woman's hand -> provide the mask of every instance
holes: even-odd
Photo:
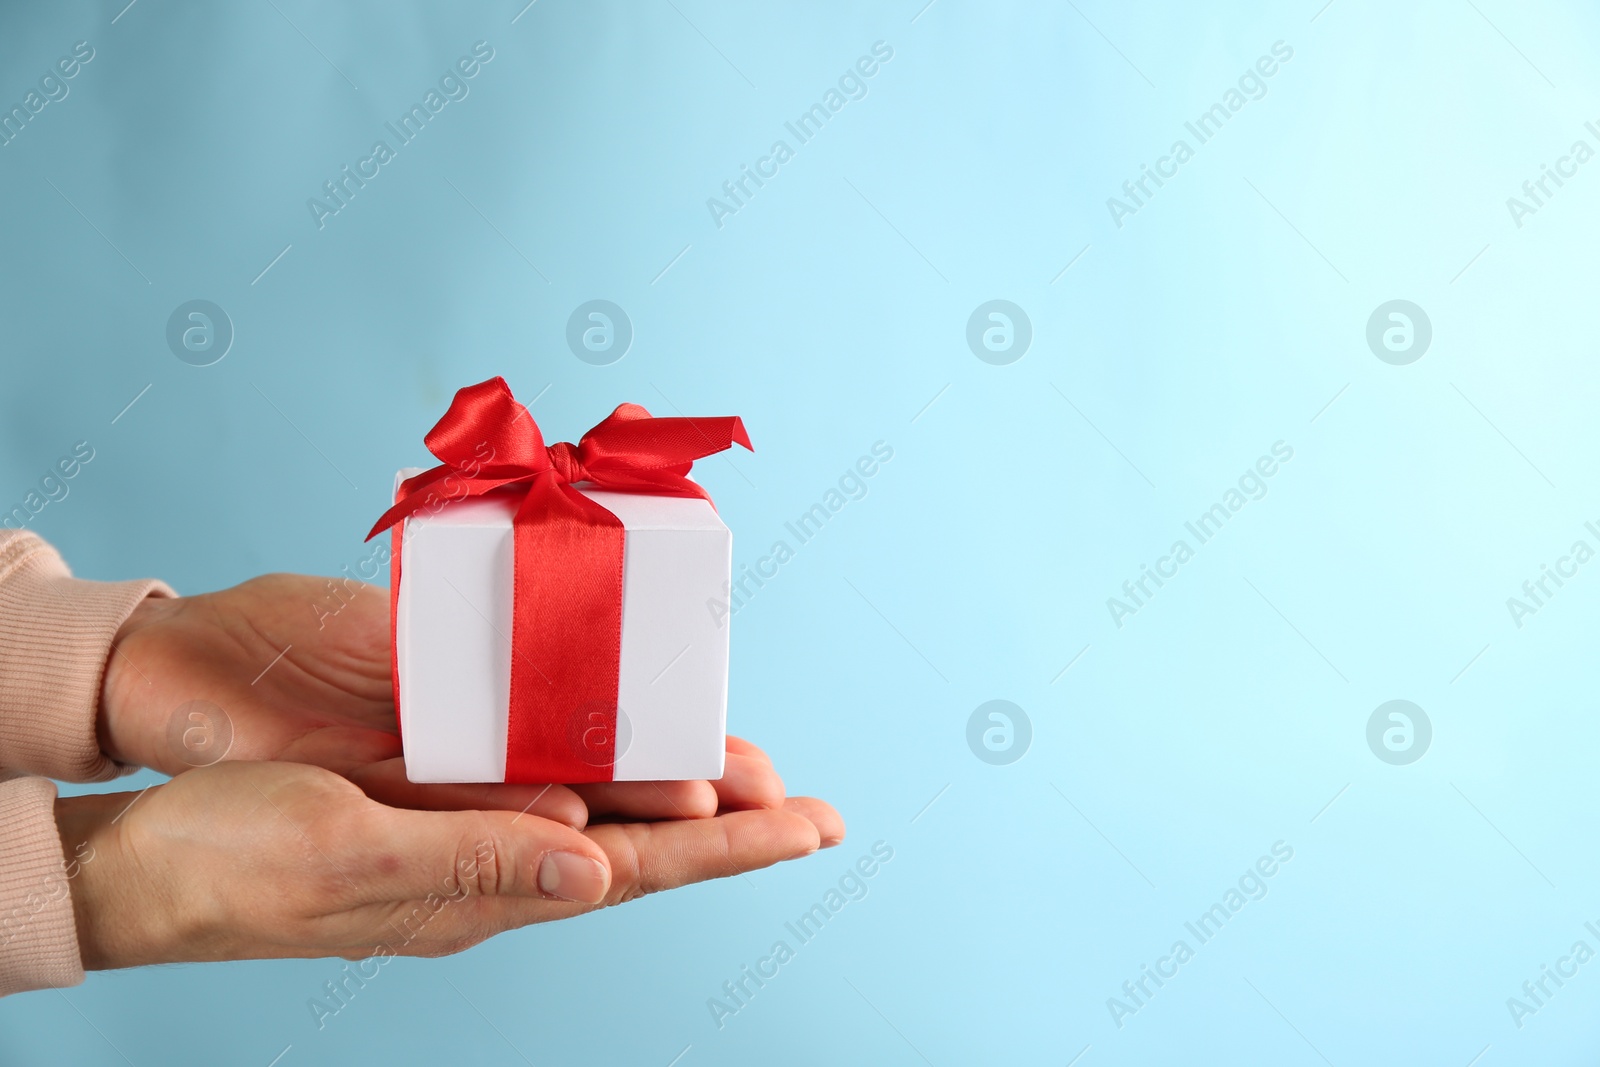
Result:
[[[392,700],[388,598],[383,588],[300,575],[273,574],[212,593],[173,599],[152,597],[141,603],[117,634],[104,676],[99,724],[101,746],[111,758],[173,774],[219,758],[305,762],[342,773],[400,755]],[[226,751],[171,743],[168,727],[181,705],[202,700],[221,708],[232,737]],[[224,723],[202,724],[221,732]]]
[[[319,768],[289,763],[226,762],[190,771],[142,793],[88,795],[58,799],[57,818],[66,854],[79,856],[70,880],[84,966],[95,969],[169,962],[254,958],[395,955],[436,956],[460,951],[502,931],[581,913],[697,881],[743,873],[831,846],[843,837],[843,826],[833,808],[810,798],[791,798],[777,808],[732,811],[710,818],[644,824],[612,822],[582,830],[534,815],[503,811],[415,811],[384,806],[344,778]]]
[[[406,780],[392,702],[387,593],[380,588],[295,575],[268,575],[210,595],[143,602],[117,636],[104,680],[99,731],[107,755],[177,776],[143,794],[89,795],[58,800],[57,817],[67,855],[78,856],[70,879],[84,961],[91,968],[238,958],[447,954],[510,928],[574,915],[696,881],[742,873],[837,844],[845,832],[836,811],[819,800],[786,797],[783,782],[762,750],[731,736],[722,780],[551,785],[416,785]],[[221,709],[199,752],[183,743],[187,721],[179,709],[193,700]]]
[[[783,807],[784,786],[759,748],[730,737],[726,772],[721,782],[607,783],[575,787],[534,785],[417,785],[406,780],[393,706],[388,591],[358,582],[275,573],[212,593],[174,599],[150,598],[140,605],[117,634],[104,676],[99,724],[101,746],[111,758],[173,774],[220,760],[292,761],[329,769],[356,783],[372,798],[396,806],[431,809],[492,808],[541,816],[582,828],[586,801],[605,817],[640,819],[704,818],[722,811]],[[192,729],[180,709],[194,700],[221,708],[219,721],[198,721]],[[191,737],[204,742],[197,748],[184,743]]]

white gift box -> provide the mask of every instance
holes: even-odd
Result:
[[[505,781],[511,668],[515,496],[497,494],[458,500],[435,512],[405,519],[394,631],[400,722],[408,779],[420,783]],[[731,534],[708,501],[579,487],[579,491],[617,516],[625,528],[618,710],[613,781],[717,779],[723,774],[729,631],[710,606],[724,600],[731,571]],[[401,470],[395,485],[417,472]]]

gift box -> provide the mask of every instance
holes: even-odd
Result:
[[[399,472],[394,504],[372,531],[391,530],[391,583],[395,697],[408,777],[415,782],[574,782],[719,778],[723,771],[729,634],[724,603],[731,574],[731,536],[704,489],[688,477],[693,460],[749,441],[738,418],[652,418],[641,406],[623,405],[575,444],[546,445],[532,417],[498,378],[462,390],[425,440],[440,466]]]

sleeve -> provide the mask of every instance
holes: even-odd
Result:
[[[54,816],[55,785],[41,777],[13,777],[0,781],[0,996],[29,990],[74,986],[84,979],[66,863]]]
[[[0,530],[0,766],[69,781],[104,781],[133,770],[114,763],[101,752],[96,736],[96,716],[105,665],[115,634],[140,601],[149,595],[173,596],[172,589],[157,581],[96,582],[72,578],[57,551],[29,531]]]

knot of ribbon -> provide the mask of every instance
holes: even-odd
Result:
[[[588,470],[584,467],[577,447],[567,442],[558,442],[547,449],[549,460],[559,481],[568,484],[589,480]]]
[[[459,390],[446,413],[425,437],[425,445],[441,463],[401,483],[394,505],[381,516],[367,537],[392,529],[391,600],[396,603],[402,574],[403,520],[427,509],[436,512],[455,500],[495,493],[522,493],[513,518],[514,562],[512,648],[506,782],[546,783],[611,780],[615,755],[625,529],[617,516],[575,487],[577,483],[614,491],[710,499],[705,489],[687,477],[694,460],[740,445],[752,448],[740,418],[656,418],[640,405],[623,404],[574,443],[546,445],[538,425],[499,376]]]

